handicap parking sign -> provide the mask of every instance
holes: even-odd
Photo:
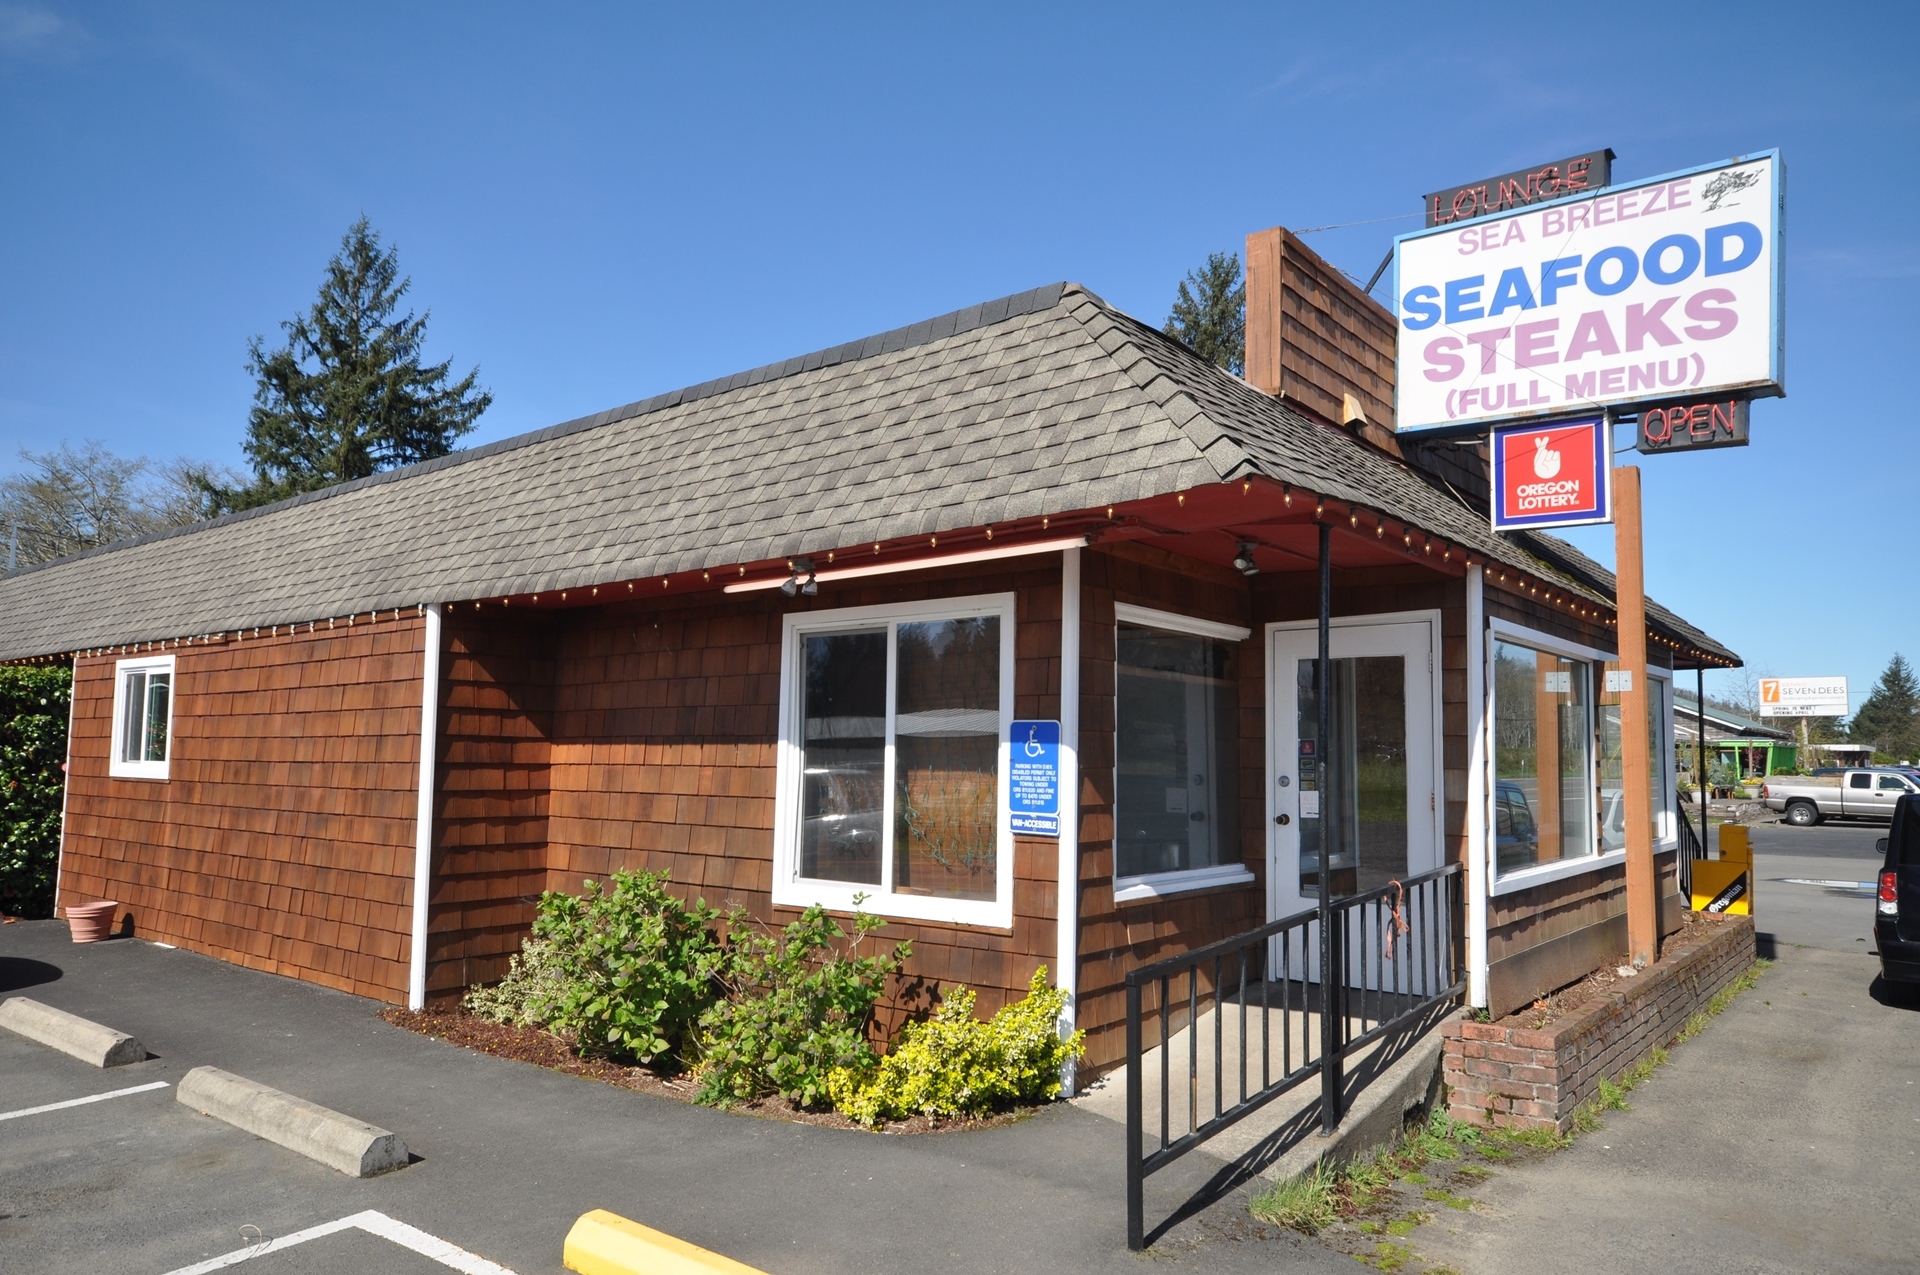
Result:
[[[1058,720],[1017,720],[1012,723],[1010,735],[1011,753],[1008,793],[1011,830],[1017,834],[1056,837],[1060,835],[1059,799],[1060,755],[1060,726]]]

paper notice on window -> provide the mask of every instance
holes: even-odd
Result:
[[[1300,793],[1300,818],[1319,818],[1319,793],[1315,791],[1308,791]]]
[[[1165,789],[1165,809],[1167,813],[1187,813],[1188,807],[1188,791],[1185,787],[1177,788],[1170,787]]]
[[[1604,690],[1609,693],[1623,693],[1630,692],[1633,688],[1631,670],[1607,670],[1604,675]]]
[[[1547,693],[1570,693],[1572,689],[1572,674],[1568,671],[1543,673],[1542,690]]]

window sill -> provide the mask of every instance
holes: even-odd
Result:
[[[1257,878],[1243,863],[1141,876],[1115,878],[1115,903],[1122,903],[1167,897],[1220,887],[1255,883]]]
[[[983,929],[1011,931],[1013,922],[1009,880],[1000,882],[999,897],[1010,901],[947,898],[933,895],[880,894],[877,887],[803,878],[777,886],[772,893],[774,906],[804,909],[817,904],[830,911],[844,913],[862,912],[891,920],[924,921]]]
[[[111,763],[109,770],[109,777],[119,779],[135,779],[155,781],[166,781],[169,777],[169,763]]]
[[[1533,887],[1624,864],[1627,855],[1623,849],[1600,854],[1585,856],[1537,866],[1499,877],[1492,883],[1491,895],[1498,896],[1517,892]]]

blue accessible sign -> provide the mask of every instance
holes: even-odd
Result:
[[[1011,830],[1016,834],[1056,837],[1060,835],[1059,799],[1060,777],[1060,726],[1057,720],[1015,720],[1010,734],[1011,754],[1008,793]]]

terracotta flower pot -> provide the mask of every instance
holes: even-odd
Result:
[[[76,943],[89,943],[105,940],[110,936],[120,905],[115,901],[103,901],[69,906],[65,909],[70,925],[72,941]]]

